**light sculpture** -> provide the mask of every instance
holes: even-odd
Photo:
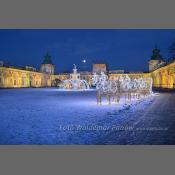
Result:
[[[113,100],[114,101],[119,102],[121,97],[124,96],[125,98],[125,103],[127,99],[131,101],[132,98],[140,98],[141,96],[144,97],[150,95],[152,95],[152,84],[153,82],[151,77],[147,78],[130,78],[127,74],[125,75],[120,75],[117,80],[109,80],[107,75],[103,72],[102,71],[100,75],[97,75],[95,72],[92,78],[92,82],[95,87],[96,85],[97,93],[97,103],[100,104],[101,104],[102,98],[102,96],[106,96],[106,99],[107,97],[109,105],[111,102],[111,96]]]
[[[77,71],[77,67],[74,63],[73,73],[71,74],[70,75],[70,79],[62,81],[62,85],[61,85],[63,89],[66,89],[79,90],[89,89],[89,85],[86,80],[82,80],[80,79],[80,75]]]

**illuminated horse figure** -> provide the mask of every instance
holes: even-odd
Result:
[[[94,73],[93,84],[96,85],[97,93],[97,104],[101,104],[102,98],[102,96],[105,96],[107,98],[109,105],[110,103],[110,97],[108,91],[109,87],[107,74],[106,76],[104,72],[101,72],[101,74],[99,77],[96,73],[95,75]]]
[[[109,91],[110,97],[111,99],[111,96],[113,101],[118,103],[120,100],[121,95],[120,90],[120,84],[118,80],[114,81],[109,81]]]
[[[119,98],[120,100],[118,93],[119,92],[118,89],[118,83],[116,81],[112,81],[108,80],[108,76],[103,72],[101,72],[101,75],[97,75],[96,72],[93,76],[92,80],[93,85],[95,85],[97,90],[97,104],[101,104],[102,100],[102,97],[105,96],[107,98],[108,104],[111,104],[111,97],[113,97],[113,100],[119,102]]]
[[[132,78],[134,79],[131,79],[130,86],[130,96],[131,100],[133,98],[140,98],[140,94],[138,93],[140,93],[141,79],[136,78]]]
[[[152,78],[131,78],[127,75],[120,75],[116,81],[112,81],[108,80],[108,76],[103,73],[105,72],[101,72],[101,75],[94,74],[92,80],[93,85],[95,85],[97,90],[97,104],[101,104],[102,100],[103,95],[104,96],[106,97],[109,104],[111,103],[111,97],[114,102],[119,102],[121,97],[124,96],[125,100],[125,104],[127,100],[131,101],[132,98],[138,98],[138,100],[141,96],[142,94],[145,98],[146,95],[151,95],[152,93]]]
[[[124,96],[125,98],[125,103],[127,99],[131,100],[131,88],[132,88],[131,84],[131,80],[129,76],[127,75],[123,75],[125,76],[119,76],[118,80],[119,84],[120,89],[119,87],[120,96]]]
[[[131,91],[133,98],[138,98],[138,99],[142,96],[152,95],[152,78],[134,78],[136,79],[132,79],[131,84]]]
[[[141,89],[141,93],[139,93],[145,96],[150,95],[152,95],[153,91],[152,93],[152,87],[153,81],[151,77],[149,78],[142,78],[141,88],[139,89]]]

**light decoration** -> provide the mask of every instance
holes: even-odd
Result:
[[[152,86],[153,82],[151,77],[147,78],[142,78],[144,77],[138,78],[130,78],[127,74],[123,75],[119,75],[117,80],[109,80],[107,75],[103,72],[102,71],[100,75],[96,75],[98,74],[94,73],[92,79],[92,83],[95,87],[96,85],[97,93],[97,103],[100,104],[101,104],[102,96],[106,96],[110,105],[111,101],[111,96],[114,102],[119,102],[122,96],[126,97],[125,98],[125,103],[126,101],[126,100],[130,100],[134,98],[139,98],[154,94],[153,93],[152,90]]]
[[[86,80],[82,80],[80,79],[80,75],[81,74],[77,73],[77,67],[74,63],[73,73],[71,74],[70,75],[70,79],[66,80],[63,81],[61,86],[62,86],[63,89],[67,89],[78,90],[82,90],[89,89],[89,85]]]

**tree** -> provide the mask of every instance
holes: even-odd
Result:
[[[175,60],[175,37],[170,47],[169,48],[169,53],[172,60]]]

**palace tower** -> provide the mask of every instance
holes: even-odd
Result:
[[[42,64],[41,65],[41,69],[39,70],[43,73],[52,74],[54,74],[54,66],[52,62],[51,57],[48,52],[47,52],[44,58],[44,60]]]
[[[150,61],[149,59],[149,71],[151,72],[161,67],[166,63],[160,54],[160,51],[157,47],[156,45],[155,47],[152,52],[153,52],[153,56],[152,54]]]

